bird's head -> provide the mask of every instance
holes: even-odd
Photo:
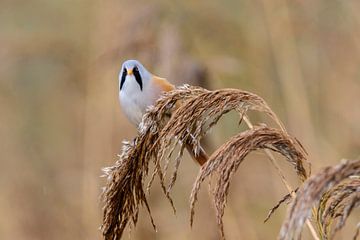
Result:
[[[121,70],[119,74],[120,88],[120,92],[125,86],[126,85],[132,85],[136,83],[138,88],[142,91],[144,86],[146,85],[151,78],[152,75],[146,69],[139,61],[135,60],[128,60],[123,63]]]

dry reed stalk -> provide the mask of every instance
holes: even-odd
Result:
[[[266,222],[271,216],[280,206],[281,204],[285,202],[289,202],[290,200],[291,199],[296,197],[296,193],[297,189],[295,190],[292,188],[286,179],[284,174],[277,162],[275,158],[272,154],[268,149],[264,149],[264,151],[267,156],[279,175],[283,183],[287,189],[289,193],[282,198],[269,212],[264,222]],[[306,220],[306,223],[310,231],[310,232],[315,240],[319,240],[319,239],[315,230],[315,229],[312,224],[309,220]],[[244,119],[246,123],[250,129],[253,129],[253,125],[249,119],[245,116],[244,115]],[[311,164],[305,159],[307,162],[309,166],[309,176],[311,173]],[[305,151],[300,142],[298,141],[297,141],[300,145],[304,151]],[[306,178],[303,178],[300,180],[305,181]]]
[[[286,194],[283,198],[279,200],[277,204],[272,208],[270,209],[268,214],[266,218],[265,217],[264,222],[267,222],[275,211],[284,203],[289,204],[291,200],[293,197],[292,198],[292,193],[287,193],[289,194]],[[297,193],[295,192],[299,189],[298,188],[293,192]]]
[[[292,203],[291,207],[283,224],[279,235],[279,239],[297,239],[300,235],[303,224],[309,216],[312,208],[314,204],[319,203],[318,216],[317,216],[320,227],[320,232],[325,239],[332,237],[334,233],[341,229],[344,225],[347,218],[353,209],[360,204],[360,188],[358,179],[349,179],[349,177],[360,174],[360,160],[354,160],[352,161],[345,161],[335,166],[326,168],[306,181],[299,190],[296,197]],[[334,219],[339,217],[340,218],[333,232],[329,232],[329,227]]]
[[[356,229],[355,233],[353,237],[353,240],[356,240],[360,233],[360,222],[359,222],[356,227]]]
[[[162,189],[175,211],[170,194],[171,189],[175,183],[178,169],[186,143],[190,143],[193,152],[197,153],[201,150],[200,141],[219,120],[221,116],[232,110],[238,111],[241,123],[249,109],[264,113],[274,120],[280,129],[270,128],[263,126],[246,131],[234,137],[215,152],[200,170],[199,177],[195,183],[191,196],[191,223],[193,222],[194,206],[201,182],[214,171],[219,172],[224,178],[218,179],[216,191],[214,196],[221,236],[224,238],[223,226],[221,218],[224,210],[229,183],[231,176],[248,153],[257,149],[269,149],[281,153],[294,167],[301,180],[306,179],[308,174],[303,165],[305,161],[305,152],[299,142],[287,134],[282,124],[263,99],[254,94],[236,89],[226,89],[211,91],[201,88],[186,85],[165,94],[156,102],[155,106],[150,107],[144,116],[139,128],[138,136],[131,143],[125,142],[122,153],[113,167],[105,168],[104,172],[107,177],[107,184],[102,195],[104,203],[104,213],[102,229],[105,239],[120,239],[125,228],[128,223],[136,224],[140,205],[145,205],[149,213],[152,224],[155,226],[146,197],[144,189],[144,182],[149,170],[149,163],[153,162],[155,167],[147,187],[149,191],[155,175],[159,177]],[[171,156],[175,150],[175,146],[181,146],[175,160],[175,167],[172,173],[169,184],[165,187],[165,178]]]
[[[304,159],[305,160],[303,148],[297,143],[297,141],[282,131],[277,129],[270,128],[263,126],[259,126],[236,135],[224,144],[209,157],[209,159],[205,165],[203,165],[195,182],[191,194],[191,218],[190,223],[193,224],[194,209],[197,198],[198,191],[200,190],[201,183],[210,175],[214,173],[218,176],[217,179],[214,192],[214,197],[217,219],[222,239],[224,239],[224,235],[222,217],[224,213],[224,209],[226,202],[226,198],[228,191],[231,178],[242,162],[250,152],[261,149],[269,149],[277,152],[283,155],[294,167],[298,175],[301,179],[305,179],[307,174],[303,166]]]

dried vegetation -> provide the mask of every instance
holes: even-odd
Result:
[[[341,229],[344,225],[346,220],[354,208],[360,205],[360,160],[355,160],[351,161],[345,161],[335,166],[325,168],[320,172],[307,180],[298,191],[297,196],[293,201],[289,210],[287,217],[284,222],[280,234],[280,239],[295,239],[299,238],[305,220],[311,215],[312,207],[315,207],[316,222],[317,222],[319,233],[322,239],[332,239],[335,233]],[[357,232],[353,238],[356,239]]]
[[[280,235],[281,240],[300,232],[302,225],[309,217],[312,205],[316,200],[321,202],[317,217],[321,231],[320,236],[333,236],[329,229],[332,224],[332,219],[339,217],[340,221],[336,224],[335,231],[341,228],[350,212],[359,202],[359,179],[353,179],[346,183],[341,184],[340,180],[356,173],[353,169],[356,162],[349,163],[324,170],[325,175],[316,175],[308,180],[310,167],[306,159],[306,153],[299,141],[287,133],[281,122],[263,99],[256,95],[248,92],[235,89],[225,89],[210,91],[202,88],[185,85],[163,95],[154,106],[150,107],[145,115],[139,127],[138,135],[132,142],[124,142],[122,152],[114,166],[103,169],[107,180],[102,197],[104,204],[103,224],[101,228],[105,239],[120,239],[127,225],[137,223],[140,206],[145,206],[149,213],[151,222],[156,229],[147,200],[146,191],[150,189],[155,177],[158,176],[163,191],[175,211],[170,192],[175,183],[179,166],[181,162],[186,143],[190,143],[193,152],[198,153],[202,150],[200,141],[220,119],[225,114],[233,110],[239,114],[239,125],[244,118],[250,129],[239,133],[231,138],[210,155],[206,163],[202,165],[196,178],[190,196],[191,217],[190,224],[192,225],[195,212],[195,206],[199,190],[204,180],[213,176],[213,189],[212,193],[221,239],[225,238],[222,218],[224,214],[229,187],[232,176],[249,153],[258,150],[266,150],[283,181],[287,186],[290,193],[281,200],[270,212],[268,218],[279,207],[281,203],[295,197],[295,191],[291,190],[269,151],[280,153],[288,163],[292,165],[300,181],[306,181],[294,200],[288,217],[282,228]],[[278,128],[268,127],[263,123],[252,126],[247,117],[248,110],[260,112],[271,118]],[[168,167],[170,161],[174,161],[175,166],[168,183],[164,176],[169,172]],[[146,187],[144,182],[149,173],[149,164],[153,164],[155,168]],[[330,189],[336,185],[336,189]],[[313,237],[317,238],[314,232]]]

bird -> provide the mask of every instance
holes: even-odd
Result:
[[[126,60],[122,65],[119,75],[119,99],[122,110],[130,122],[136,126],[139,125],[146,110],[150,105],[154,105],[157,100],[163,92],[167,92],[175,89],[175,86],[163,78],[156,76],[151,73],[137,60]],[[200,150],[198,153],[194,153],[191,141],[184,142],[187,150],[195,161],[202,165],[207,161],[208,157],[204,150],[200,146]]]

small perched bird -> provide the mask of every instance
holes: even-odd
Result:
[[[156,76],[152,74],[137,60],[128,60],[123,63],[119,76],[119,98],[122,109],[129,121],[138,126],[148,106],[153,105],[160,96],[162,92],[172,91],[175,87],[165,79]],[[185,146],[193,158],[201,165],[205,163],[208,157],[202,148],[198,155],[192,151],[190,140]]]

